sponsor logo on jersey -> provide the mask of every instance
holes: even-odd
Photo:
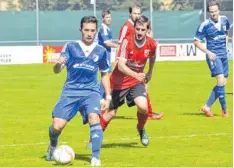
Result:
[[[77,63],[73,65],[73,68],[81,68],[90,70],[94,70],[95,68],[95,67],[87,64],[81,63]]]
[[[150,50],[151,49],[147,49],[145,50],[144,51],[144,56],[147,57],[149,56]]]
[[[99,58],[99,56],[95,54],[94,53],[93,58],[94,62],[97,62]]]
[[[225,39],[226,37],[226,35],[219,35],[215,37],[214,40]]]

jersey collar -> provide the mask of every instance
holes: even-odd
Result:
[[[146,42],[146,38],[148,37],[145,37],[144,42],[141,44],[137,43],[135,39],[135,35],[134,37],[134,41],[136,45],[138,48],[142,48],[145,44]]]
[[[92,51],[93,51],[96,46],[96,43],[94,42],[89,46],[88,46],[85,44],[80,40],[77,41],[77,42],[80,46],[80,47],[84,53],[86,57],[88,57]]]
[[[110,30],[110,29],[106,24],[102,23],[101,25],[107,29]]]
[[[221,17],[220,15],[217,22],[214,22],[210,17],[209,19],[210,23],[212,23],[220,32],[221,28]]]

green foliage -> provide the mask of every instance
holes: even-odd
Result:
[[[92,9],[92,4],[90,4],[90,0],[38,0],[40,10],[79,10]],[[150,0],[96,0],[97,8],[98,9],[100,10],[108,8],[112,10],[117,10],[126,9],[131,5],[134,3],[142,4],[143,10],[148,10],[150,6]],[[199,9],[199,10],[203,8],[203,1],[191,0],[193,1],[187,0],[175,0],[169,6],[167,10],[177,10],[184,11],[188,10]],[[35,10],[36,8],[36,0],[19,0],[19,6],[20,10]],[[223,10],[227,10],[232,11],[233,9],[233,1],[229,0],[221,2],[221,9]],[[8,6],[7,5],[8,10],[14,10],[18,9],[18,4],[15,4],[15,2],[11,0],[0,0],[7,2]],[[153,9],[156,10],[164,10],[164,8],[162,8],[161,0],[152,0],[153,4]]]

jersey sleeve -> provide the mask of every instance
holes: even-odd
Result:
[[[111,63],[108,58],[110,56],[108,54],[110,53],[105,50],[103,53],[103,55],[101,59],[99,64],[99,68],[101,72],[108,72],[111,67]]]
[[[203,22],[198,28],[195,35],[194,39],[200,41],[202,41],[206,36],[206,29],[205,25],[206,27],[206,22]]]
[[[69,52],[69,43],[66,43],[63,47],[63,48],[60,54],[60,57],[65,57],[67,61],[66,60],[66,65],[70,57]]]
[[[118,38],[118,42],[121,43],[122,43],[123,39],[127,36],[128,28],[127,24],[126,26],[125,24],[120,30],[119,37]]]
[[[104,43],[111,40],[108,35],[108,31],[107,27],[102,26],[102,27],[99,32],[99,36],[101,39],[100,40],[104,42],[102,43]]]
[[[124,38],[126,39],[123,39],[122,43],[120,45],[119,51],[118,52],[116,60],[117,59],[128,59],[129,51],[128,49],[129,43],[128,39]]]
[[[233,37],[233,22],[230,26],[229,35],[229,37]]]
[[[230,29],[230,24],[228,19],[227,18],[226,25],[226,31],[229,31]]]

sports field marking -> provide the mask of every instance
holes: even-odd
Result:
[[[205,137],[220,136],[231,136],[230,134],[224,133],[216,133],[212,134],[205,134],[201,135],[191,134],[187,135],[175,136],[164,136],[152,137],[148,137],[151,139],[175,139],[186,138],[201,137]],[[104,139],[104,142],[117,141],[127,141],[132,140],[139,139],[139,137],[131,137],[133,138],[125,137],[127,138],[111,139]]]
[[[21,144],[12,144],[4,145],[0,145],[0,148],[9,147],[13,147],[28,146],[36,146],[43,145],[47,145],[50,143],[48,142],[38,142],[40,143],[35,143]],[[62,144],[66,144],[68,142],[59,142]]]
[[[231,134],[225,133],[216,133],[212,134],[204,134],[202,135],[192,134],[177,136],[164,136],[152,137],[148,137],[152,140],[153,139],[176,139],[185,138],[202,137],[206,137],[223,136],[232,136]],[[37,143],[20,144],[14,144],[0,145],[0,148],[11,147],[29,146],[35,146],[44,145],[48,145],[49,142],[39,142]],[[124,141],[129,141],[139,139],[139,137],[123,137],[125,138],[120,138],[116,139],[116,138],[110,139],[106,139],[102,142]],[[60,142],[60,144],[67,144],[67,142]],[[84,143],[87,143],[88,139],[87,141],[84,141]],[[80,142],[79,140],[76,142]]]

